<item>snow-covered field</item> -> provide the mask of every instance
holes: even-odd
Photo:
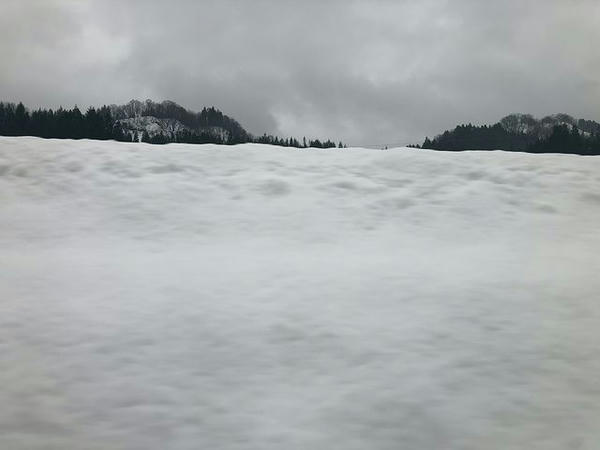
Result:
[[[10,450],[287,449],[359,450],[384,449],[598,449],[600,445],[600,158],[491,152],[448,153],[413,150],[296,150],[254,145],[229,146],[154,145],[0,137],[0,448]]]

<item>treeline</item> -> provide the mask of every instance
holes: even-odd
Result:
[[[324,148],[346,148],[342,141],[337,144],[329,139],[324,141],[317,139],[312,140],[280,137],[265,134],[259,137],[255,137],[248,133],[235,121],[213,107],[204,109],[198,113],[193,113],[172,102],[155,103],[148,101],[144,103],[133,101],[121,107],[111,106],[103,106],[98,109],[91,107],[82,113],[77,106],[71,109],[38,109],[30,112],[22,103],[17,104],[0,102],[0,135],[9,136],[34,136],[46,138],[115,140],[128,142],[138,141],[155,144],[180,143],[201,144],[211,143],[219,144],[260,143],[288,147],[305,148],[309,147]],[[142,132],[128,128],[125,122],[136,114],[143,114],[160,119],[171,119],[176,120],[186,126],[200,127],[200,129],[193,129],[182,127],[176,131],[155,133],[151,135],[146,130]]]
[[[551,131],[541,136],[525,133],[518,133],[509,131],[499,123],[491,126],[474,126],[470,124],[457,126],[454,130],[445,132],[431,140],[427,137],[420,148],[450,151],[473,150],[494,150],[521,151],[533,153],[563,153],[589,155],[600,155],[600,132],[591,133],[587,132],[581,132],[576,125],[560,124],[552,126]]]
[[[568,153],[584,155],[600,155],[600,131],[593,134],[581,133],[577,126],[570,127],[564,124],[554,126],[551,134],[547,137],[539,140],[529,146],[526,151],[534,153]]]
[[[265,144],[284,147],[303,148],[319,148],[323,149],[332,148],[348,148],[341,141],[337,144],[329,139],[324,141],[317,139],[311,139],[307,140],[305,136],[301,141],[293,137],[285,138],[264,134],[258,137],[254,137],[248,134],[245,140],[240,140],[238,135],[228,135],[228,137],[219,137],[212,133],[207,133],[184,130],[176,132],[171,136],[164,133],[160,133],[150,136],[147,132],[143,132],[141,138],[141,142],[156,144],[179,143],[187,143],[198,144],[213,143],[229,145],[241,143],[254,143]]]
[[[115,127],[110,110],[106,105],[99,109],[90,108],[83,114],[76,106],[72,109],[40,109],[29,112],[22,103],[15,105],[11,103],[0,103],[0,135],[9,136],[36,136],[46,138],[80,139],[84,138],[105,140],[110,139],[125,140],[125,136],[119,127]]]
[[[341,141],[336,146],[335,142],[328,140],[322,142],[318,139],[308,140],[304,137],[301,142],[295,138],[292,137],[283,139],[275,136],[264,134],[264,135],[254,139],[253,142],[257,143],[288,147],[305,148],[309,147],[318,148],[347,148]]]
[[[480,150],[492,150],[496,149],[511,150],[523,150],[533,143],[536,139],[524,134],[512,133],[503,128],[499,123],[491,126],[474,126],[470,124],[457,126],[454,130],[446,131],[432,140],[427,137],[423,143],[422,148],[430,149],[454,151],[479,149]]]
[[[188,130],[181,130],[170,134],[166,134],[161,132],[151,136],[147,131],[142,132],[140,136],[135,132],[127,130],[122,130],[126,137],[124,140],[129,142],[136,141],[153,144],[183,143],[192,144],[206,144],[210,143],[214,144],[231,145],[247,142],[249,140],[241,141],[234,135],[230,135],[224,136],[213,133],[207,132]]]

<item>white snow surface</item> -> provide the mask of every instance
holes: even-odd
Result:
[[[70,449],[350,449],[599,449],[600,429],[600,158],[496,152],[448,153],[409,149],[296,150],[258,145],[221,146],[167,145],[0,137],[0,449]]]

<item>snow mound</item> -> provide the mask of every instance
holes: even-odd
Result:
[[[0,403],[0,448],[13,449],[419,449],[595,449],[600,441],[600,330],[600,257],[600,158],[496,152],[447,153],[409,149],[294,150],[251,144],[232,147],[48,140],[33,138],[0,138]]]

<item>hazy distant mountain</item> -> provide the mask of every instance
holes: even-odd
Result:
[[[142,101],[132,100],[124,105],[111,105],[110,109],[115,123],[121,127],[125,135],[129,135],[136,140],[141,140],[145,134],[147,138],[155,138],[161,136],[169,140],[174,140],[182,133],[190,133],[204,136],[218,142],[228,143],[233,142],[247,142],[250,137],[249,133],[235,120],[213,107],[203,109],[199,112],[190,111],[172,101],[165,101],[158,103],[151,100]]]

